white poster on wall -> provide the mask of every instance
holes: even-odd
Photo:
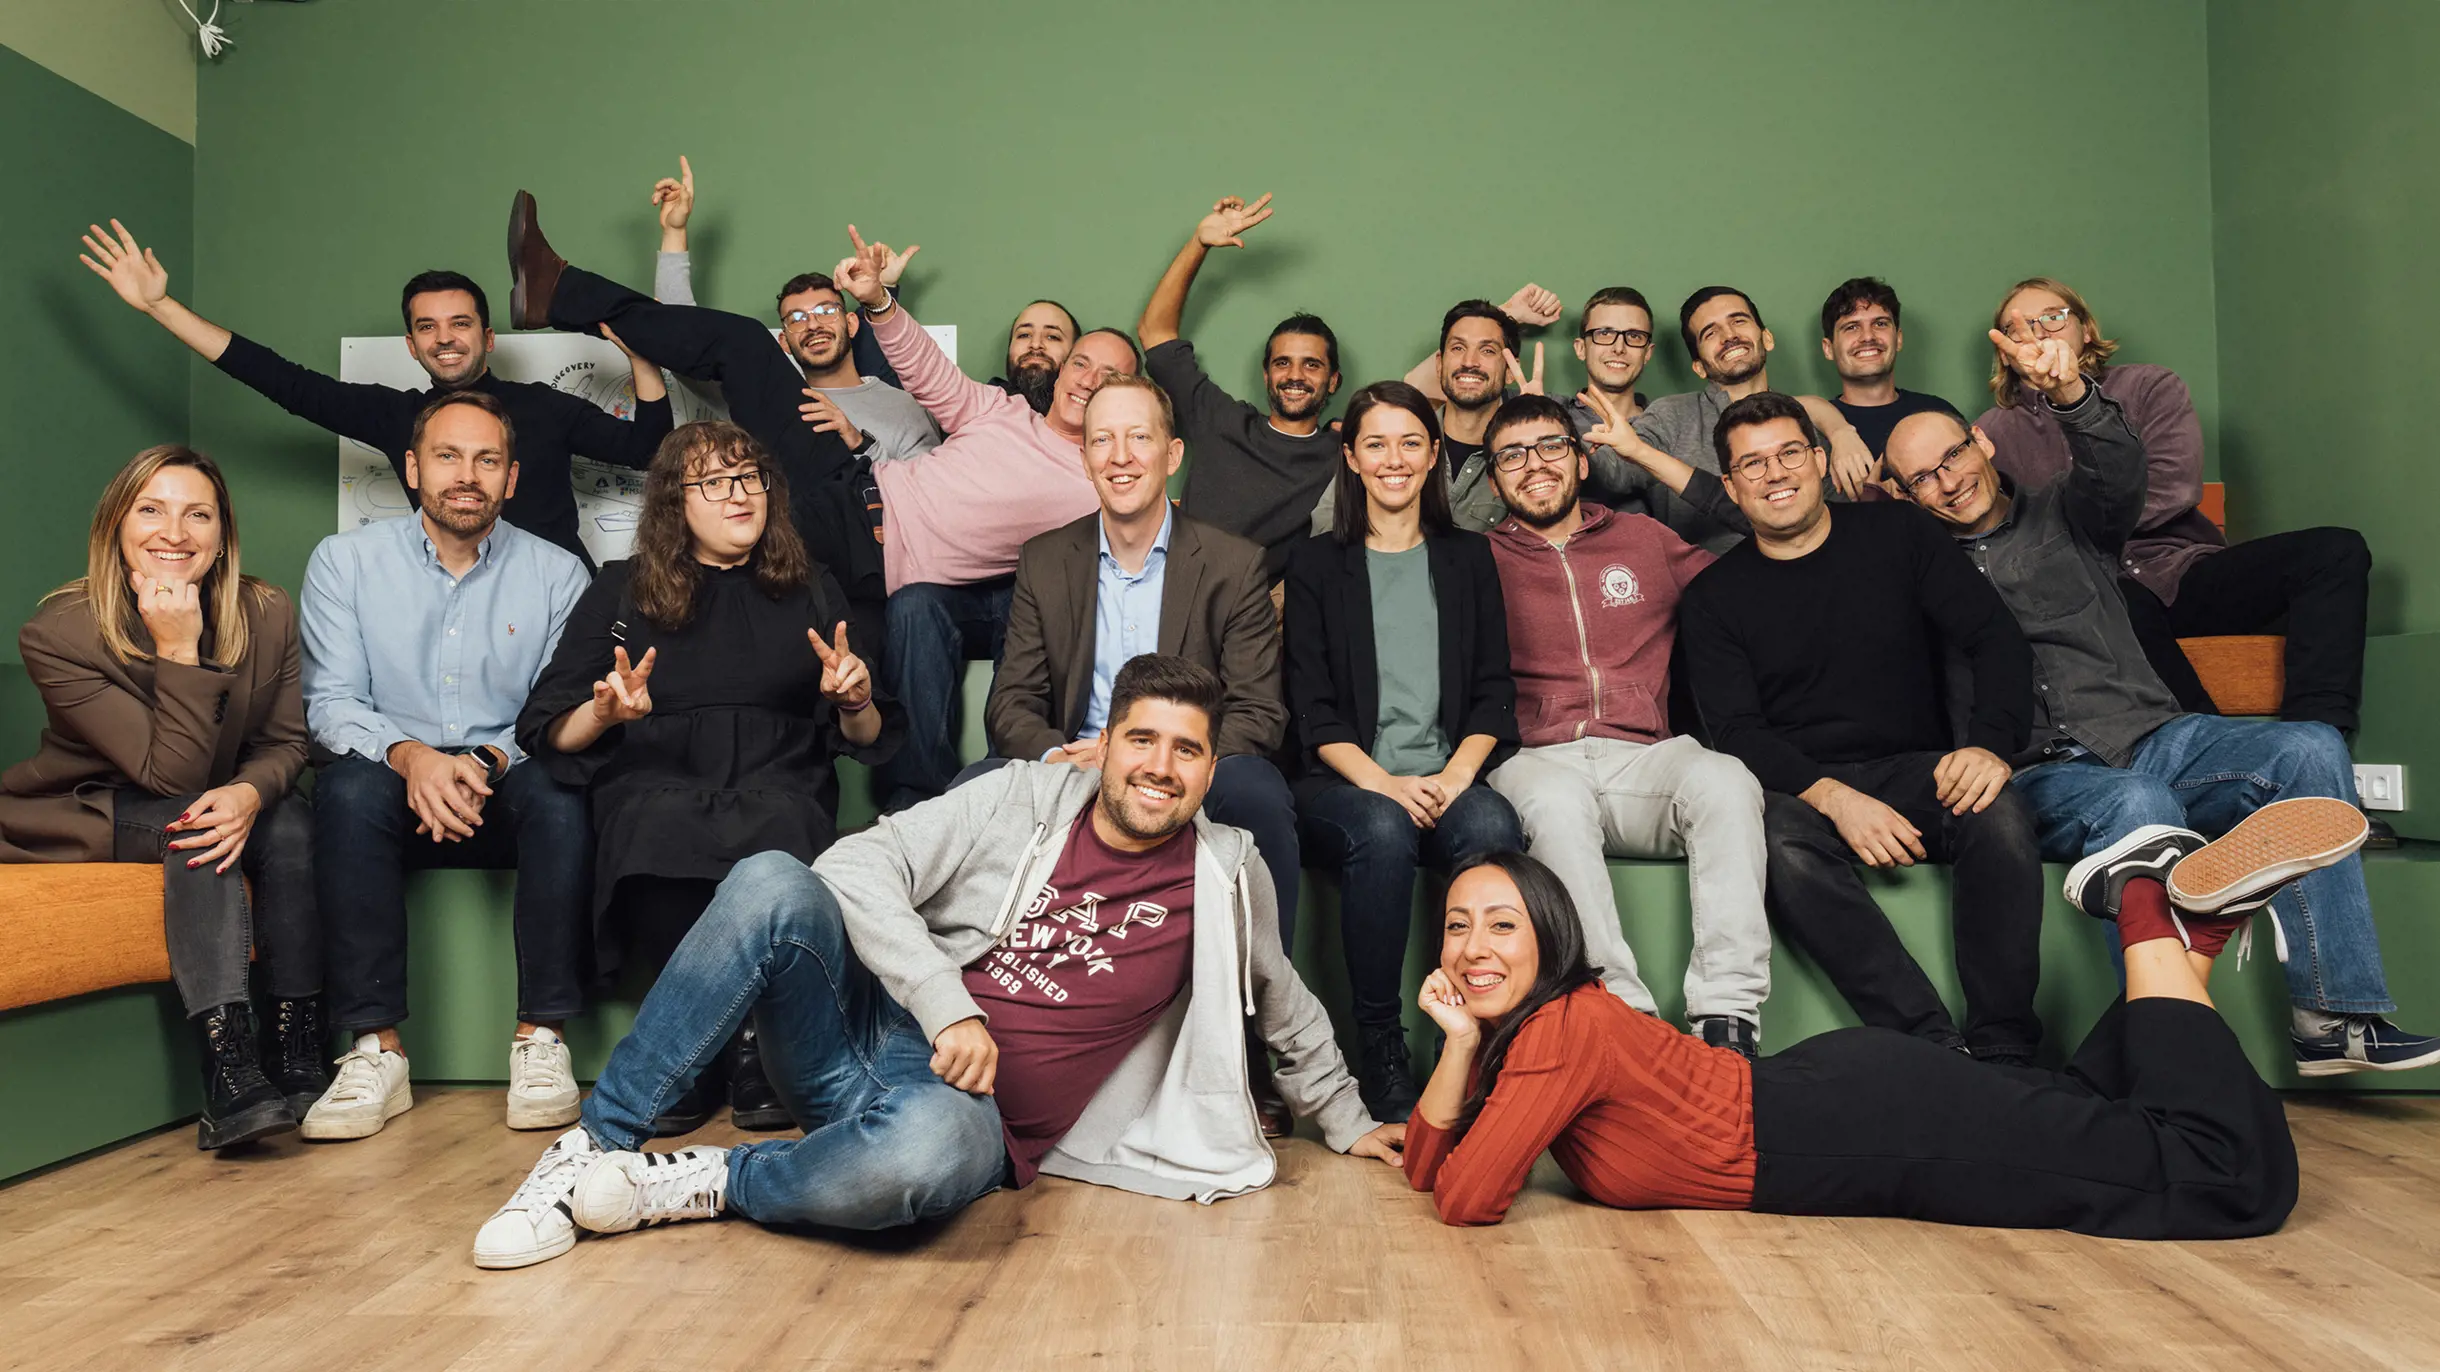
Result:
[[[489,360],[492,372],[505,380],[540,382],[580,397],[621,418],[631,417],[636,403],[631,369],[624,354],[607,341],[566,332],[501,335]],[[640,504],[643,473],[578,457],[571,462],[582,540],[598,563],[627,557]],[[412,509],[386,454],[344,437],[338,441],[336,528],[342,532],[370,522],[407,515]],[[411,390],[427,389],[430,381],[399,335],[341,339],[341,381],[380,384]],[[666,375],[676,424],[727,416],[717,388]],[[924,326],[953,364],[957,356],[956,325]]]

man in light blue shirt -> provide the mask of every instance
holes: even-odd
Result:
[[[324,761],[316,783],[314,858],[319,909],[325,923],[332,1022],[352,1040],[329,1089],[305,1116],[306,1139],[365,1138],[413,1103],[398,1026],[407,1014],[405,871],[433,867],[514,868],[519,1022],[511,1056],[507,1119],[511,1128],[562,1128],[576,1117],[579,1096],[559,1024],[582,1007],[590,906],[591,830],[583,792],[560,785],[518,751],[513,725],[589,578],[577,557],[498,518],[516,483],[512,426],[499,403],[480,391],[450,391],[419,415],[404,465],[421,505],[415,517],[373,523],[322,541],[311,558],[299,600],[309,732]]]

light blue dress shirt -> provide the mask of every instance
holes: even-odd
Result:
[[[1110,549],[1106,527],[1097,523],[1099,547],[1095,618],[1094,664],[1090,696],[1081,737],[1096,737],[1106,728],[1115,675],[1128,660],[1142,654],[1157,652],[1167,549],[1174,520],[1174,507],[1166,507],[1162,524],[1140,574],[1126,574]]]
[[[300,597],[303,691],[311,737],[328,751],[386,761],[389,747],[410,739],[438,748],[496,746],[515,763],[524,760],[514,738],[516,719],[589,580],[583,564],[571,553],[501,521],[478,547],[476,563],[457,579],[442,567],[419,514],[370,524],[322,540],[310,559]]]

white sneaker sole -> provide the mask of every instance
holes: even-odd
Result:
[[[575,1245],[577,1234],[572,1230],[561,1239],[524,1250],[490,1253],[478,1249],[473,1252],[473,1265],[486,1270],[511,1270],[539,1264],[569,1252]]]
[[[2167,878],[2171,900],[2180,911],[2209,915],[2264,896],[2293,879],[2343,860],[2360,848],[2370,833],[2367,817],[2352,804],[2335,798],[2301,797],[2278,801],[2258,809],[2225,834],[2178,863]]]
[[[386,1097],[378,1115],[369,1113],[335,1117],[324,1115],[317,1110],[309,1111],[299,1128],[300,1137],[307,1140],[328,1141],[344,1141],[369,1137],[381,1131],[390,1120],[412,1108],[414,1101],[410,1083],[402,1083],[398,1091]]]
[[[2330,1059],[2296,1063],[2297,1075],[2305,1077],[2325,1077],[2367,1072],[2404,1071],[2429,1066],[2440,1061],[2440,1046],[2415,1058],[2392,1063],[2377,1063],[2351,1058]]]
[[[506,1107],[506,1125],[513,1130],[561,1129],[573,1124],[581,1114],[581,1093],[572,1083],[565,1091],[546,1098],[534,1099],[509,1095]]]

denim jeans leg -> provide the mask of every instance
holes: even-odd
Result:
[[[188,867],[194,851],[170,849],[167,828],[194,805],[194,795],[162,797],[134,788],[122,788],[114,794],[114,859],[157,865],[163,870],[163,926],[173,981],[189,1017],[247,998],[251,928],[240,870],[217,874],[211,866]]]
[[[2092,756],[2035,765],[2018,773],[2011,782],[2031,808],[2044,860],[2071,863],[2114,842],[2144,825],[2190,826],[2183,801],[2162,779],[2132,768],[2112,767]]]
[[[1406,811],[1394,801],[1342,781],[1309,793],[1299,812],[1300,831],[1316,862],[1339,869],[1341,932],[1350,985],[1353,1018],[1361,1029],[1389,1029],[1400,1023],[1402,977],[1413,918],[1413,891],[1422,835]]]
[[[1293,799],[1284,777],[1270,760],[1249,754],[1220,758],[1203,809],[1213,821],[1246,830],[1254,837],[1257,853],[1273,882],[1282,947],[1293,952],[1302,858]]]
[[[884,811],[893,811],[929,799],[947,789],[958,771],[955,730],[963,684],[965,654],[964,603],[969,597],[966,587],[912,582],[889,596],[882,668],[884,684],[906,714],[906,737],[894,757],[876,770]]]
[[[518,1017],[528,1023],[558,1023],[582,1010],[590,951],[594,842],[585,793],[554,780],[538,763],[529,760],[512,767],[500,784],[496,801],[505,806],[513,826],[517,878],[513,906],[518,978]]]
[[[1526,842],[1521,823],[1512,804],[1492,786],[1478,784],[1470,786],[1449,803],[1434,828],[1422,835],[1421,860],[1442,874],[1452,872],[1476,859],[1497,852],[1523,852]]]
[[[310,801],[293,790],[259,816],[240,864],[252,883],[251,924],[263,985],[274,999],[297,1000],[321,995],[324,987],[323,929],[316,910],[312,863],[313,819]]]
[[[413,835],[403,778],[381,762],[350,754],[318,769],[314,809],[313,865],[317,910],[324,927],[331,1023],[335,1029],[351,1034],[398,1025],[407,1017],[407,937],[404,892],[405,846],[410,842],[432,846],[429,839]]]

